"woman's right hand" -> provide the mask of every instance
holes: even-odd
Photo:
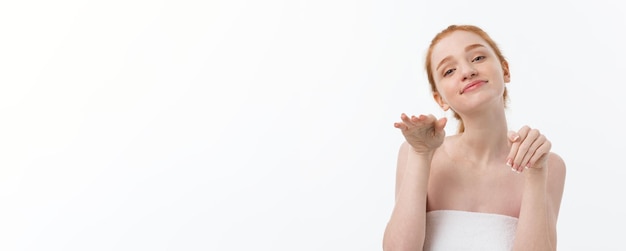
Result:
[[[404,136],[407,142],[417,154],[429,154],[431,153],[442,144],[445,137],[445,131],[444,129],[447,121],[446,117],[438,119],[431,114],[427,115],[412,116],[410,117],[403,113],[402,112],[401,117],[402,122],[398,122],[394,123],[394,127],[399,128]]]

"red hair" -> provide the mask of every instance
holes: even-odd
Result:
[[[432,40],[427,52],[425,66],[429,83],[432,91],[434,92],[438,92],[434,79],[432,69],[432,61],[431,59],[433,47],[441,40],[448,35],[456,31],[464,31],[471,32],[479,36],[486,41],[488,45],[492,48],[502,65],[504,71],[508,75],[508,69],[504,68],[505,61],[508,65],[508,63],[495,42],[485,31],[480,28],[476,26],[470,25],[451,25],[436,35]],[[462,120],[460,116],[454,111],[453,112],[454,117],[459,120],[458,133],[464,132],[464,125]],[[503,99],[505,102],[505,106],[508,99],[507,91],[505,87],[503,95]]]

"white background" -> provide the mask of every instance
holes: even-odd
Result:
[[[501,47],[511,66],[509,119],[511,130],[526,124],[541,130],[553,143],[553,150],[565,159],[568,170],[559,223],[559,250],[615,250],[623,244],[625,167],[621,118],[625,113],[626,9],[614,1],[387,1],[326,0],[312,1],[281,0],[259,1],[162,1],[2,1],[0,10],[0,250],[381,250],[383,230],[392,210],[396,154],[403,137],[392,125],[402,112],[443,115],[432,100],[422,63],[430,39],[449,24],[475,24],[485,29]],[[452,122],[447,129],[451,134],[456,130]]]

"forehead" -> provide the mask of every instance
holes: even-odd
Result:
[[[466,31],[454,31],[441,39],[440,41],[435,44],[432,51],[431,58],[432,62],[437,63],[444,58],[449,56],[453,56],[457,54],[461,55],[465,53],[465,48],[470,45],[477,44],[481,44],[491,52],[491,48],[487,42],[483,38],[476,34],[472,32]]]

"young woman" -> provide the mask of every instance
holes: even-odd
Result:
[[[427,53],[425,65],[434,100],[444,111],[451,110],[459,122],[458,134],[446,136],[444,130],[447,120],[429,115],[409,116],[401,113],[401,120],[393,125],[402,131],[405,140],[399,148],[396,175],[395,205],[384,234],[383,250],[557,250],[557,233],[556,226],[565,181],[566,167],[561,157],[551,151],[551,143],[539,130],[526,126],[516,131],[508,131],[505,109],[508,96],[506,86],[511,77],[508,63],[493,40],[479,27],[468,25],[451,25],[434,37]]]

